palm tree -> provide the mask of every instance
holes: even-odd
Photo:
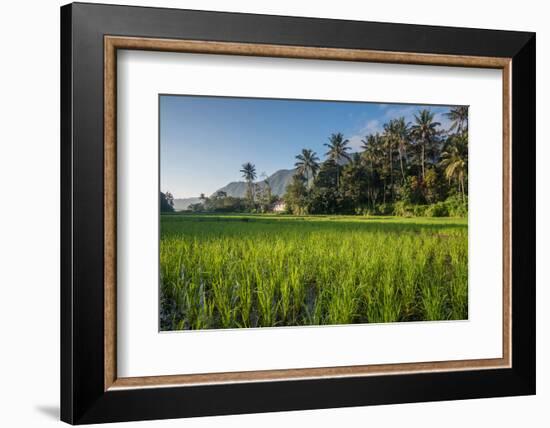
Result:
[[[444,168],[446,178],[451,182],[452,178],[457,180],[459,191],[462,195],[463,202],[465,202],[465,186],[464,182],[467,174],[467,153],[465,137],[461,136],[451,140],[446,149],[442,152],[440,165]]]
[[[406,180],[405,174],[404,170],[403,159],[407,160],[407,155],[406,151],[407,143],[409,140],[409,129],[410,123],[405,122],[405,117],[400,117],[394,121],[393,131],[394,133],[394,137],[397,143],[399,155],[401,174],[402,174],[403,184],[405,184]]]
[[[384,149],[387,153],[388,165],[388,172],[390,176],[390,193],[393,200],[393,191],[394,187],[393,180],[393,151],[395,136],[395,121],[390,119],[390,122],[383,125],[384,131],[383,137],[384,145]]]
[[[272,190],[271,185],[268,179],[266,177],[264,180],[265,185],[264,186],[263,192],[264,204],[265,202],[267,206],[268,205],[271,203],[272,195]]]
[[[362,144],[361,148],[363,149],[361,155],[370,168],[370,184],[367,193],[371,199],[373,210],[375,207],[375,203],[378,195],[381,189],[384,203],[385,203],[386,185],[386,176],[380,173],[385,160],[385,146],[384,138],[378,133],[368,135],[365,140],[361,140]],[[382,177],[383,187],[382,188],[377,183],[377,177]]]
[[[363,149],[362,155],[368,162],[370,166],[372,173],[377,168],[381,158],[383,157],[382,148],[382,140],[381,136],[377,133],[368,135],[365,140],[361,140],[362,144],[361,148]]]
[[[270,206],[272,198],[272,189],[267,174],[263,172],[259,175],[262,180],[262,185],[258,185],[258,194],[259,194],[258,198],[262,212],[267,212]]]
[[[421,148],[421,161],[422,179],[425,180],[425,153],[427,148],[434,140],[438,132],[436,128],[441,124],[438,122],[434,122],[434,113],[426,109],[422,109],[415,117],[415,123],[411,128],[411,135],[414,137]]]
[[[242,166],[241,172],[243,177],[247,183],[247,197],[252,205],[254,201],[253,183],[257,176],[256,171],[255,165],[249,162],[245,162]]]
[[[315,178],[315,176],[319,169],[319,159],[316,153],[309,149],[303,149],[301,154],[300,154],[295,157],[298,161],[294,164],[297,169],[297,173],[304,175],[308,184],[311,185],[311,179]]]
[[[445,115],[451,120],[452,124],[448,131],[456,129],[459,134],[463,132],[468,130],[468,106],[458,106],[453,108],[447,113]]]
[[[328,152],[325,154],[329,159],[334,161],[336,165],[337,177],[337,189],[339,189],[339,183],[340,167],[339,162],[345,159],[350,160],[350,155],[346,152],[352,149],[348,146],[350,140],[344,139],[343,133],[332,134],[329,138],[329,143],[323,144],[329,148]]]

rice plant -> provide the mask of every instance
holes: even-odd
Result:
[[[468,315],[468,283],[467,223],[465,219],[343,216],[209,215],[161,215],[160,266],[161,296],[161,330],[267,327],[466,319]]]

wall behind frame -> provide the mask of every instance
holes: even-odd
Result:
[[[0,159],[0,254],[2,262],[0,272],[0,318],[5,352],[0,357],[0,371],[3,381],[2,396],[6,402],[1,419],[10,427],[59,427],[59,110],[59,6],[67,2],[56,0],[31,0],[26,2],[8,2],[2,5],[0,31],[3,39],[3,64],[0,81],[1,152]],[[550,368],[542,363],[550,356],[550,316],[541,303],[550,299],[550,292],[542,286],[550,283],[550,249],[550,225],[542,220],[550,210],[550,190],[541,183],[550,183],[550,170],[543,160],[550,158],[550,147],[541,143],[550,137],[542,125],[550,114],[550,108],[543,102],[550,94],[548,79],[539,79],[537,90],[538,148],[537,226],[538,304],[537,312],[538,368],[537,396],[310,411],[134,423],[128,423],[123,426],[195,427],[366,426],[440,427],[443,422],[447,428],[489,425],[502,427],[543,426],[548,417],[545,407],[550,401]],[[347,19],[537,31],[537,76],[549,75],[550,30],[547,25],[544,4],[535,0],[490,2],[463,0],[458,7],[444,7],[442,2],[433,0],[378,2],[359,2],[352,0],[333,2],[298,2],[290,0],[270,0],[263,2],[240,0],[179,0],[115,1],[103,0],[102,3],[122,3],[126,4]]]

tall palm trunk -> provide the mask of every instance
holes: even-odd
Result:
[[[425,142],[423,142],[421,152],[421,160],[422,172],[422,176],[423,182],[425,179]]]
[[[394,197],[394,189],[393,170],[393,163],[391,146],[390,145],[389,154],[389,159],[390,179],[390,192],[392,201],[393,203]]]
[[[400,167],[402,175],[403,182],[403,186],[406,182],[406,180],[404,172],[403,161],[403,157],[404,156],[400,155]]]
[[[400,164],[401,174],[402,172],[403,186],[406,182],[406,179],[404,171],[404,167],[403,158],[407,158],[406,157],[405,141],[401,140],[399,144],[399,152]]]
[[[247,187],[249,202],[251,207],[253,206],[254,202],[254,196],[252,186],[252,181],[248,180]]]

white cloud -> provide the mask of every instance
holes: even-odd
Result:
[[[352,150],[353,152],[360,151],[361,151],[362,141],[360,140],[364,139],[364,136],[355,135],[350,138],[349,139],[349,146]]]
[[[372,134],[378,132],[382,132],[383,128],[383,124],[377,119],[372,119],[374,120],[369,120],[361,130],[361,132],[365,135]]]
[[[405,121],[412,124],[415,120],[415,116],[421,108],[426,108],[435,112],[434,120],[441,123],[441,129],[448,130],[451,125],[451,121],[446,116],[447,108],[413,105],[404,105],[382,104],[379,107],[382,112],[377,119],[369,119],[349,138],[349,145],[353,151],[361,151],[362,141],[368,134],[382,133],[384,124],[390,120],[395,118],[404,117]]]
[[[418,112],[418,106],[414,106],[397,106],[386,109],[385,112],[384,117],[389,120],[389,119],[393,119],[401,117],[404,117],[406,121],[410,122],[414,119],[414,115]]]
[[[377,119],[372,119],[367,121],[360,129],[356,134],[349,138],[349,145],[353,151],[361,151],[362,141],[367,135],[372,134],[383,131],[383,124]]]
[[[440,128],[444,130],[448,130],[451,125],[451,121],[449,119],[445,114],[448,110],[446,107],[442,112],[441,107],[419,106],[406,106],[404,107],[398,107],[387,109],[385,112],[385,117],[388,119],[404,117],[406,122],[414,123],[415,119],[415,115],[418,114],[419,109],[426,108],[433,111],[436,110],[434,116],[434,121],[441,123]]]

